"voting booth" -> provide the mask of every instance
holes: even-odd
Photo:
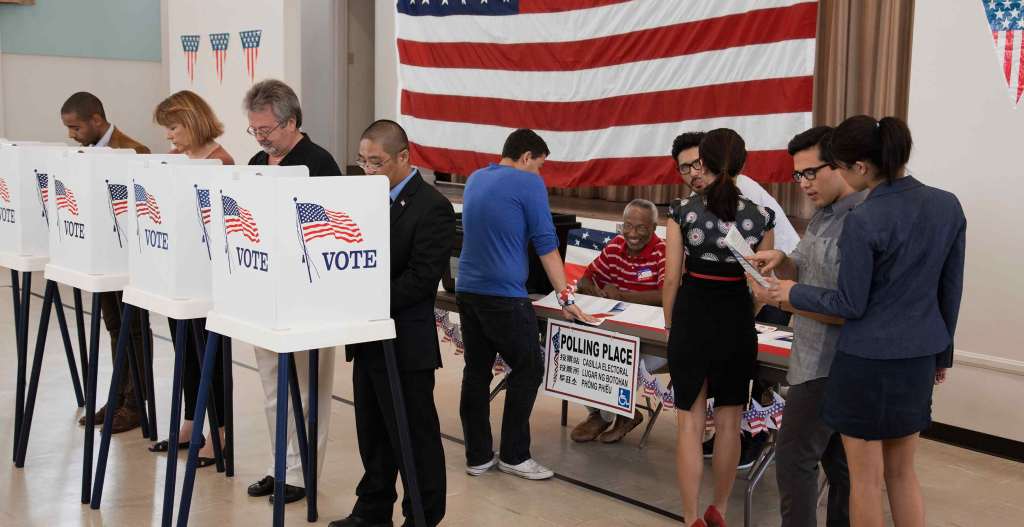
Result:
[[[68,150],[68,146],[40,143],[0,143],[0,253],[23,257],[45,257],[49,255],[48,238],[48,212],[45,206],[48,190],[47,166],[49,156]]]
[[[211,298],[210,272],[212,248],[209,232],[211,215],[209,183],[219,174],[232,171],[234,167],[223,167],[219,160],[177,160],[172,163],[147,161],[147,166],[133,174],[124,191],[128,196],[126,211],[128,219],[120,224],[129,239],[129,287],[125,293],[129,303],[175,318],[201,318],[206,312],[180,313],[158,307],[150,302],[136,300],[140,293],[172,301],[188,301],[209,307]]]
[[[217,314],[272,330],[317,328],[346,322],[389,319],[389,250],[388,181],[384,176],[309,178],[307,167],[250,167],[216,177],[210,188],[212,215],[213,303]]]

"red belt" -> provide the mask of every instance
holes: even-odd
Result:
[[[742,277],[729,277],[703,274],[691,272],[687,271],[689,275],[695,278],[714,281],[729,282],[735,282],[742,281],[746,278]]]

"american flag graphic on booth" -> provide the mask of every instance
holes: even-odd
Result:
[[[233,233],[240,233],[251,242],[256,243],[260,243],[260,236],[258,227],[253,215],[249,210],[239,205],[236,200],[226,195],[222,195],[222,203],[225,231],[225,235],[229,235]]]
[[[1020,0],[982,0],[993,39],[1001,70],[1006,81],[1009,95],[1011,100],[1015,105],[1019,104],[1024,93],[1024,3]]]
[[[200,210],[201,220],[204,225],[210,224],[211,219],[211,210],[210,191],[207,189],[203,189],[197,188],[196,191]]]
[[[325,237],[331,237],[349,243],[362,243],[364,240],[360,229],[347,213],[334,211],[314,203],[297,203],[297,211],[298,219],[302,229],[305,242]]]
[[[453,0],[415,1],[398,1],[396,25],[400,87],[400,120],[411,138],[412,164],[465,176],[497,159],[506,136],[515,128],[533,128],[546,140],[552,152],[542,170],[547,186],[566,187],[679,183],[669,152],[673,139],[682,132],[730,127],[744,137],[749,152],[744,173],[762,182],[788,182],[793,163],[786,149],[788,139],[811,125],[817,6],[814,0],[711,1],[597,0]]]
[[[61,180],[55,178],[55,197],[57,209],[59,210],[63,209],[68,211],[71,215],[76,216],[78,215],[78,206],[74,196],[74,194],[70,188],[65,186]]]
[[[134,191],[137,217],[148,216],[153,223],[158,224],[162,223],[159,207],[156,198],[151,194],[147,192],[143,185],[134,184]]]
[[[212,33],[209,36],[215,60],[215,67],[219,82],[223,82],[224,65],[227,57],[227,51],[230,38],[230,33]]]
[[[0,177],[0,198],[6,203],[10,203],[10,191],[5,179]]]
[[[48,201],[48,176],[46,173],[42,173],[36,172],[36,178],[39,188],[40,193],[43,203],[44,208]]]
[[[195,67],[198,56],[198,52],[201,36],[199,35],[181,35],[181,41],[186,63],[187,73],[190,83],[194,82],[195,76]]]
[[[109,193],[111,206],[115,217],[127,212],[128,208],[128,195],[127,186],[122,184],[108,184],[108,191]]]
[[[245,58],[246,68],[252,82],[255,76],[255,70],[257,62],[261,40],[262,30],[257,29],[255,30],[248,30],[239,32]]]

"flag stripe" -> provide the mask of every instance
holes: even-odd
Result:
[[[1018,38],[1018,42],[1016,46],[1016,50],[1019,57],[1017,63],[1017,86],[1015,102],[1019,103],[1022,94],[1024,94],[1024,31],[1017,31]]]
[[[1005,34],[1003,59],[1004,63],[1004,72],[1007,82],[1009,83],[1011,79],[1011,74],[1013,50],[1013,41],[1014,31],[1007,31]]]
[[[520,13],[551,13],[599,7],[627,2],[631,0],[520,0]]]
[[[400,65],[402,88],[412,92],[500,98],[518,100],[543,101],[592,100],[638,93],[690,88],[718,84],[813,74],[815,41],[811,38],[764,44],[587,70],[562,72],[530,72],[495,70],[451,69],[443,70]]]
[[[509,44],[469,42],[441,43],[420,42],[398,39],[399,58],[403,64],[422,67],[533,71],[574,71],[699,53],[723,49],[814,37],[816,26],[816,4],[802,4],[785,8],[755,10],[746,13],[660,27],[591,39],[552,43],[537,43],[533,42]]]
[[[624,126],[576,132],[567,132],[536,129],[548,145],[551,153],[548,159],[555,161],[585,161],[601,157],[668,156],[673,139],[680,133],[687,130],[709,130],[721,127],[732,128],[744,138],[747,150],[768,150],[785,149],[794,129],[802,130],[806,119],[804,112],[766,115],[720,117],[644,125]],[[444,148],[497,153],[509,133],[514,130],[510,127],[429,120],[407,117],[403,120],[407,134],[421,144]]]
[[[726,116],[775,114],[807,111],[812,106],[813,76],[759,80],[639,94],[584,101],[546,102],[521,101],[493,98],[402,92],[401,106],[403,114],[422,119],[494,125],[512,128],[521,127],[559,131],[579,131],[621,126],[675,122]],[[783,93],[787,97],[755,97],[756,93]]]
[[[681,183],[670,155],[663,154],[650,156],[635,156],[628,158],[604,158],[578,162],[547,161],[542,172],[546,186],[557,187],[667,184]],[[410,143],[413,164],[420,166],[430,166],[439,171],[451,173],[468,174],[474,169],[498,161],[498,154],[431,147]],[[767,182],[791,182],[792,160],[785,149],[774,150],[748,151],[747,161],[742,172]]]
[[[687,1],[683,7],[681,0],[634,0],[602,7],[543,13],[530,13],[512,16],[472,16],[472,23],[467,23],[468,16],[418,17],[398,12],[396,20],[397,38],[420,42],[551,42],[555,43],[596,38],[731,15],[751,11],[751,0]],[[767,9],[806,4],[816,5],[815,0],[757,0],[757,9]],[[553,4],[562,0],[552,0]]]

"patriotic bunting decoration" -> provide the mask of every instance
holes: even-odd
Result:
[[[201,36],[193,34],[194,35],[183,35],[180,37],[186,63],[187,75],[189,79],[190,83],[194,83],[195,77],[195,67],[198,56],[199,47]]]
[[[239,33],[244,53],[246,69],[252,83],[255,77],[255,72],[261,40],[262,30],[252,30],[242,31]]]
[[[209,36],[214,56],[216,74],[220,83],[223,83],[224,66],[227,56],[227,51],[230,38],[230,33],[212,33]]]
[[[1024,44],[1024,3],[1020,0],[982,0],[988,24],[991,31],[1000,67],[1006,82],[1010,99],[1015,105],[1019,104],[1024,93]]]

